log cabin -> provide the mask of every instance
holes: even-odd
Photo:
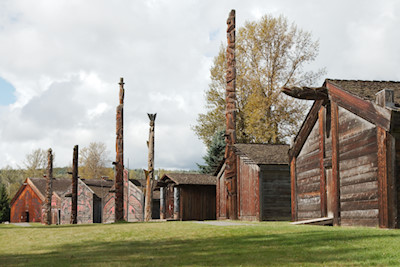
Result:
[[[236,156],[237,196],[237,216],[228,215],[229,210],[228,193],[225,186],[225,165],[222,165],[217,175],[217,219],[227,219],[232,217],[236,217],[240,220],[261,221],[266,220],[290,220],[291,203],[290,198],[290,173],[288,161],[288,155],[289,145],[249,144],[234,144],[233,150]]]
[[[326,79],[322,86],[318,88],[302,87],[282,88],[283,92],[290,96],[302,99],[315,100],[290,149],[289,156],[291,171],[292,221],[331,221],[333,225],[354,226],[369,226],[387,228],[399,228],[398,217],[400,194],[399,172],[400,162],[400,111],[398,103],[400,103],[400,82],[380,81],[340,80]]]
[[[157,184],[160,189],[160,218],[170,220],[215,220],[216,212],[216,177],[211,175],[199,174],[173,173],[164,174]]]

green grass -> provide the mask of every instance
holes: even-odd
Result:
[[[0,225],[0,265],[47,266],[130,266],[296,266],[377,266],[400,265],[400,231],[369,228],[357,228],[310,226],[293,226],[286,222],[272,222],[254,223],[250,225],[216,226],[191,222],[157,222],[152,223],[131,223],[104,225],[94,224],[88,225],[43,226],[38,224],[28,227]]]

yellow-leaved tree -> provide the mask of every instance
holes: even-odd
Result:
[[[315,60],[319,49],[318,41],[312,40],[311,33],[302,30],[282,16],[277,18],[267,15],[258,21],[252,22],[246,22],[244,26],[237,31],[236,46],[236,64],[237,74],[236,78],[237,132],[237,141],[241,143],[282,143],[289,137],[295,134],[304,117],[307,108],[305,104],[287,97],[279,92],[282,86],[294,86],[298,85],[307,86],[313,85],[324,73],[324,68],[316,71],[307,71],[303,69],[305,65]],[[197,123],[192,129],[208,147],[215,133],[225,128],[225,101],[226,47],[222,45],[218,54],[215,58],[211,71],[211,82],[206,93],[206,104],[207,112],[198,116]]]

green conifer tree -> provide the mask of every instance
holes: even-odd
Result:
[[[197,164],[199,168],[201,173],[212,174],[214,173],[223,159],[224,158],[225,146],[226,145],[225,140],[224,133],[225,135],[225,130],[221,130],[216,132],[213,137],[210,145],[208,148],[207,153],[203,158],[206,164],[207,165],[203,165]]]
[[[10,217],[10,213],[9,200],[5,185],[4,184],[0,184],[0,222],[9,221]]]

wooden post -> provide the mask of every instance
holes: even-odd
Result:
[[[378,158],[378,192],[379,214],[379,227],[384,228],[395,228],[397,221],[397,202],[396,185],[394,175],[394,164],[393,154],[395,153],[394,144],[394,138],[389,134],[381,127],[377,127]]]
[[[52,194],[52,189],[53,169],[53,159],[52,150],[51,147],[48,151],[48,162],[46,178],[46,191],[45,208],[45,212],[44,214],[45,218],[44,223],[47,225],[51,225],[52,214],[51,210]]]
[[[179,220],[180,218],[180,192],[178,187],[174,186],[174,220]]]
[[[116,222],[124,220],[124,181],[123,174],[124,170],[123,155],[123,116],[124,94],[124,84],[123,79],[121,76],[119,86],[120,84],[119,95],[119,104],[116,110],[116,160],[113,164],[115,165],[115,220]]]
[[[154,169],[154,144],[155,124],[156,114],[148,114],[149,120],[150,118],[149,140],[147,143],[148,147],[148,170],[144,173],[146,173],[146,187],[145,208],[145,221],[150,221],[152,217],[152,205],[153,191]]]
[[[73,154],[72,175],[72,191],[71,210],[71,218],[70,223],[73,224],[77,224],[78,203],[78,145],[75,145],[74,149],[73,150]]]
[[[325,169],[324,165],[325,147],[325,139],[324,135],[325,135],[324,127],[325,123],[324,114],[325,110],[324,107],[321,107],[318,114],[319,130],[319,157],[320,179],[320,201],[321,217],[327,217],[327,201],[326,184]]]
[[[235,94],[236,86],[236,72],[235,49],[235,10],[232,9],[227,20],[227,51],[226,58],[227,56],[226,91],[226,130],[225,139],[226,143],[225,156],[226,161],[225,162],[226,166],[225,173],[225,179],[227,190],[227,214],[229,219],[238,219],[237,208],[237,169],[236,158],[233,147],[236,142],[236,92]]]
[[[296,173],[296,157],[293,157],[291,160],[290,165],[291,185],[291,215],[292,221],[297,221],[298,216],[297,215],[297,192]]]
[[[165,213],[166,209],[165,196],[165,187],[160,187],[160,219],[164,219],[166,218]]]
[[[337,226],[340,225],[340,184],[339,161],[339,126],[338,109],[338,105],[332,101],[331,104],[331,120],[332,142],[332,175],[333,197],[333,225]]]

